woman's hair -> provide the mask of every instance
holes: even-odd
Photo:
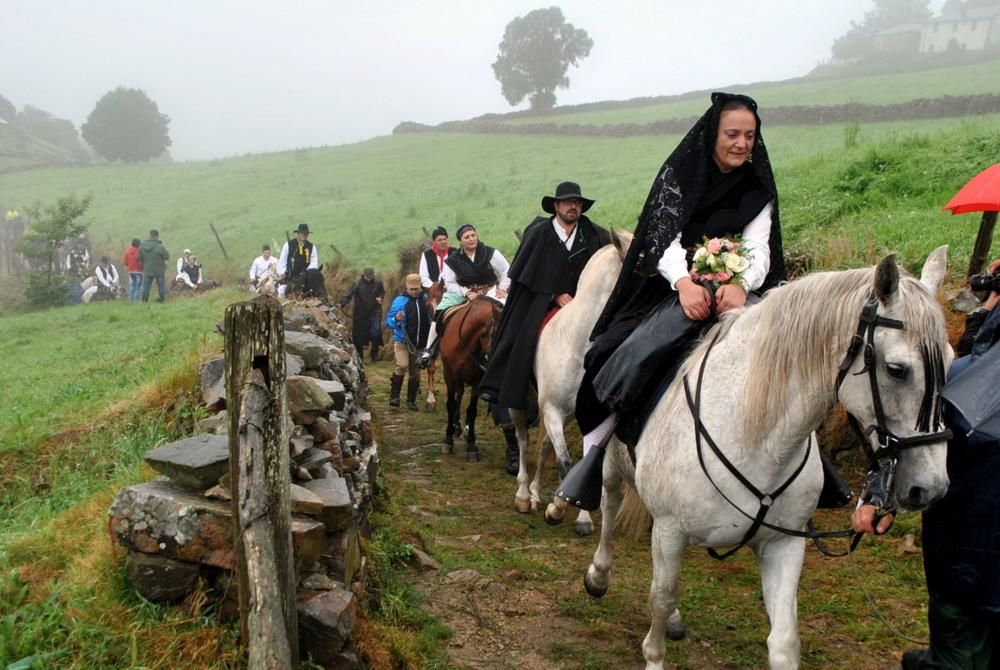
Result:
[[[719,110],[719,115],[731,110],[744,109],[751,112],[756,113],[756,109],[748,102],[742,99],[731,99],[724,103]]]

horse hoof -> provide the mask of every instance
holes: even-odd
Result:
[[[589,536],[593,534],[594,530],[592,522],[579,522],[579,521],[575,523],[574,529],[577,535],[583,537]]]
[[[443,443],[440,447],[440,454],[451,454],[454,452],[454,448],[452,444]]]
[[[584,586],[587,593],[594,598],[600,598],[604,596],[608,590],[608,586],[599,587],[592,581],[590,571],[588,570],[584,577]]]
[[[554,503],[550,503],[547,507],[544,513],[544,519],[547,524],[553,526],[558,525],[563,521],[565,514],[565,510],[559,507]]]
[[[678,610],[675,610],[668,618],[666,625],[666,634],[669,639],[675,641],[683,640],[686,636],[686,629],[681,616]]]
[[[523,514],[527,513],[531,511],[531,503],[529,499],[527,499],[516,497],[515,500],[515,507],[518,512]]]
[[[480,453],[477,449],[473,451],[466,451],[466,462],[476,462],[480,461]]]

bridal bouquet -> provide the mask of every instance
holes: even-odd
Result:
[[[716,286],[727,284],[739,284],[743,273],[749,268],[750,262],[749,253],[742,240],[737,237],[732,239],[726,238],[717,238],[705,239],[703,243],[694,253],[689,273],[691,278],[696,282],[709,282]]]

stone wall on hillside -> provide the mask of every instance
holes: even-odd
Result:
[[[865,122],[960,117],[1000,113],[1000,95],[994,94],[947,96],[930,99],[918,99],[900,103],[877,105],[857,103],[819,106],[779,106],[761,109],[760,114],[764,125],[800,125]],[[696,122],[698,115],[643,123],[596,124],[554,123],[548,122],[512,124],[498,118],[480,118],[464,121],[454,121],[432,126],[405,121],[394,128],[393,135],[422,132],[448,132],[502,134],[531,134],[620,137],[686,133]]]
[[[379,459],[369,414],[364,408],[368,387],[362,362],[349,339],[349,332],[339,315],[316,299],[284,305],[288,417],[286,431],[290,456],[293,554],[298,587],[298,625],[302,658],[308,655],[325,667],[346,670],[363,667],[352,642],[357,603],[363,593],[366,568],[359,541],[369,535],[369,518],[377,492]],[[134,588],[145,598],[159,602],[180,600],[198,588],[216,599],[223,617],[237,613],[229,467],[228,426],[224,358],[201,365],[202,398],[206,406],[217,413],[199,424],[200,434],[150,450],[144,458],[160,475],[156,480],[123,488],[109,509],[109,530],[113,542],[127,549],[126,572]]]

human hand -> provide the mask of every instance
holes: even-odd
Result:
[[[395,320],[398,321],[402,321],[403,319],[403,313],[401,312],[397,312],[394,316]]]
[[[505,299],[507,292],[506,290],[498,287],[496,290],[496,295],[497,299]]]
[[[747,295],[745,290],[741,285],[735,284],[723,284],[716,291],[717,310],[719,314],[725,313],[726,311],[744,306],[747,300]]]
[[[466,294],[467,300],[471,301],[477,298],[480,295],[475,291],[471,291],[471,290]]]
[[[877,509],[874,505],[866,504],[857,508],[852,515],[851,520],[853,531],[860,533],[871,533],[875,535],[881,535],[887,532],[893,524],[894,520],[894,514],[887,514],[878,519],[876,526]]]
[[[558,307],[564,307],[568,304],[573,300],[572,296],[566,293],[562,293],[555,296],[554,300]]]
[[[706,319],[711,314],[711,297],[707,289],[696,283],[688,277],[684,277],[676,283],[676,288],[682,308],[687,318],[697,321]]]

